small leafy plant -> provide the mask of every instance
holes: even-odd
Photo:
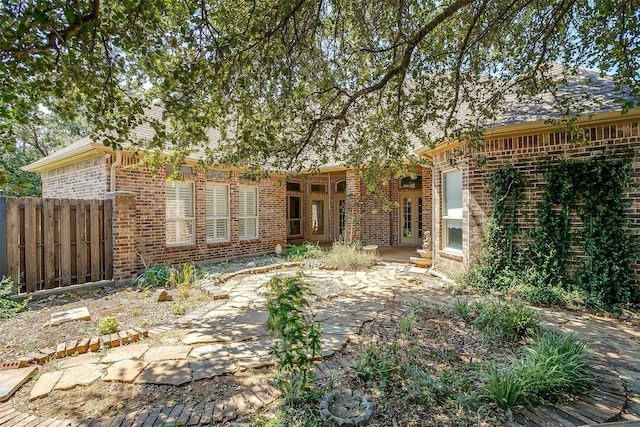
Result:
[[[175,287],[181,287],[185,286],[187,287],[193,284],[195,276],[195,265],[192,263],[182,263],[179,267],[174,269],[170,269],[168,281],[170,286]]]
[[[365,350],[356,363],[355,370],[358,376],[366,381],[370,380],[374,380],[382,390],[386,389],[392,378],[401,375],[401,370],[400,365],[394,354],[393,348],[368,346]]]
[[[11,278],[3,277],[0,281],[0,319],[12,317],[25,309],[27,305],[27,301],[19,302],[14,301],[11,296],[16,294],[14,283]]]
[[[144,272],[136,279],[135,284],[139,286],[155,288],[156,287],[163,287],[169,284],[169,281],[171,274],[172,269],[170,267],[158,264],[146,268]]]
[[[279,361],[277,376],[275,380],[276,385],[282,393],[285,403],[292,404],[303,400],[310,392],[309,382],[316,378],[311,365],[320,349],[320,329],[311,312],[307,296],[311,294],[310,285],[301,280],[301,274],[294,277],[275,277],[270,280],[267,285],[269,289],[266,297],[268,314],[267,329],[274,340],[274,352]]]
[[[106,335],[114,333],[118,330],[119,326],[119,322],[117,318],[112,316],[107,316],[100,321],[97,326],[99,335]]]
[[[184,315],[186,312],[186,308],[176,302],[174,302],[171,308],[170,313],[177,316]]]

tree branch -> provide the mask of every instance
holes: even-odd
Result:
[[[71,23],[65,28],[59,31],[55,30],[50,31],[47,36],[47,43],[43,45],[25,49],[7,49],[6,51],[11,53],[18,57],[34,54],[44,53],[49,51],[58,47],[57,41],[65,42],[71,37],[79,32],[84,25],[94,22],[98,18],[100,10],[100,0],[92,0],[92,7],[90,12]]]

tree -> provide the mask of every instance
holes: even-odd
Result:
[[[616,84],[628,92],[618,100],[624,112],[640,101],[640,1],[582,0],[393,0],[382,2],[347,0],[243,0],[229,1],[183,0],[98,0],[71,2],[60,0],[5,1],[0,8],[0,71],[3,103],[0,107],[0,129],[5,145],[13,144],[16,126],[38,105],[45,105],[67,118],[77,116],[79,106],[106,143],[116,146],[128,140],[127,130],[141,122],[143,109],[160,99],[168,121],[150,120],[158,135],[144,146],[151,150],[173,150],[177,162],[199,145],[210,161],[253,168],[307,169],[332,161],[354,166],[396,168],[404,157],[414,142],[435,143],[444,137],[473,136],[489,120],[500,114],[506,92],[522,97],[555,90],[557,84],[550,72],[554,60],[566,65],[567,74],[582,66],[613,73]],[[223,138],[220,146],[206,148],[206,128],[219,128]],[[582,112],[558,99],[568,115]]]
[[[38,174],[24,171],[20,168],[48,155],[54,150],[68,144],[81,135],[88,132],[86,125],[66,122],[56,115],[50,112],[38,110],[35,114],[31,115],[28,123],[17,126],[15,144],[4,144],[0,146],[0,188],[4,190],[6,195],[19,197],[30,196],[41,196],[41,183]]]

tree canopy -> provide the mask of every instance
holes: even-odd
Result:
[[[352,166],[366,164],[397,164],[415,143],[433,143],[443,136],[473,135],[486,121],[499,116],[507,92],[522,98],[554,89],[558,83],[549,72],[556,61],[570,71],[584,66],[611,74],[616,84],[627,92],[618,102],[623,111],[636,106],[640,97],[640,0],[389,0],[384,2],[349,0],[113,0],[107,1],[5,0],[0,8],[0,75],[1,79],[0,130],[5,147],[14,144],[17,130],[41,104],[67,119],[82,115],[107,144],[117,145],[129,140],[128,131],[144,120],[140,114],[154,102],[162,104],[167,121],[151,120],[157,135],[144,146],[152,150],[175,150],[178,159],[198,146],[211,162],[249,167],[306,168],[334,161]],[[207,147],[207,129],[214,127],[222,132],[221,144]],[[567,115],[581,110],[566,105]]]

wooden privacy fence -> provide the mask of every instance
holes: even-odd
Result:
[[[0,194],[0,274],[14,279],[20,293],[26,293],[107,279],[112,279],[113,269],[112,200],[100,200],[50,199],[34,198],[7,198]]]

